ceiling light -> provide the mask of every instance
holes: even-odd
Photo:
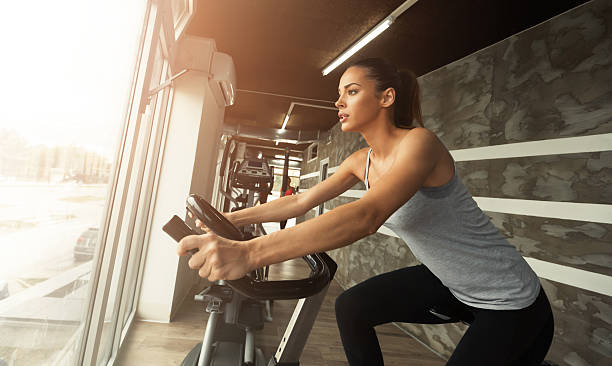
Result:
[[[334,107],[324,106],[325,105],[312,104],[296,102],[291,102],[290,106],[287,112],[283,122],[282,125],[281,130],[285,130],[293,109],[295,105],[317,108],[325,109],[337,111],[338,109]]]
[[[302,161],[302,158],[298,156],[289,156],[290,160],[298,161]],[[285,155],[279,154],[275,154],[274,157],[276,159],[285,159]]]
[[[289,118],[289,113],[287,113],[285,117],[284,121],[282,125],[281,130],[284,130],[288,122]]]
[[[275,154],[274,157],[274,159],[284,159],[285,157],[285,155],[281,154]],[[302,161],[302,158],[298,157],[300,156],[295,156],[291,155],[290,154],[289,159],[293,160],[297,160]]]
[[[327,75],[350,57],[362,48],[389,27],[393,23],[395,19],[416,2],[418,0],[407,0],[397,8],[388,16],[379,23],[345,51],[322,70],[323,76]]]
[[[294,144],[298,144],[299,142],[298,140],[292,139],[279,138],[275,140],[276,145],[278,145],[278,143]]]
[[[386,18],[383,22],[379,23],[376,27],[371,30],[359,40],[355,43],[327,66],[322,72],[324,76],[328,74],[336,68],[341,64],[347,59],[358,51],[389,27],[394,20],[390,18]]]

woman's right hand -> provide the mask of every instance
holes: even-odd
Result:
[[[203,231],[204,233],[208,233],[210,230],[205,224],[198,219],[196,217],[195,222],[196,227]],[[231,213],[227,212],[223,212],[225,213],[221,213],[225,218],[233,224],[231,217]],[[193,219],[193,214],[189,211],[188,212],[188,216]]]

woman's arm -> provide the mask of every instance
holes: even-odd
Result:
[[[288,196],[284,196],[264,204],[230,213],[225,213],[225,215],[235,226],[242,226],[264,222],[272,222],[281,221],[303,215],[311,209],[326,201],[339,195],[356,184],[360,180],[353,173],[353,165],[357,165],[355,156],[351,155],[339,167],[336,172],[327,179],[319,183],[305,192],[298,194]]]
[[[198,248],[199,252],[192,256],[189,262],[190,268],[200,268],[199,275],[211,280],[240,278],[253,269],[313,253],[330,250],[344,246],[373,233],[385,222],[387,218],[416,193],[431,173],[445,150],[434,134],[424,129],[415,129],[399,144],[397,156],[390,170],[379,179],[376,185],[369,190],[358,200],[336,208],[322,215],[290,228],[244,242],[230,241],[211,234],[186,237],[179,245],[179,254],[185,254],[189,249]]]
[[[284,196],[266,203],[232,212],[228,212],[224,213],[227,219],[235,225],[240,227],[251,224],[256,224],[264,222],[270,222],[286,220],[286,219],[302,215],[303,208],[300,205],[295,195],[290,196]]]
[[[345,246],[376,232],[389,217],[415,194],[431,174],[437,163],[446,150],[433,133],[425,129],[416,129],[399,143],[397,156],[389,171],[379,178],[375,186],[370,188],[360,199],[338,207],[324,214],[293,227],[248,241],[249,260],[255,268],[318,252],[331,250]]]

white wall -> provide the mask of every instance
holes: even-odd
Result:
[[[216,171],[216,163],[218,150],[217,147],[220,142],[223,120],[225,108],[219,108],[211,91],[207,87],[207,93],[204,100],[204,105],[198,139],[197,149],[196,151],[191,183],[190,193],[196,193],[203,197],[210,202],[211,201]],[[176,278],[172,310],[173,315],[189,293],[192,287],[200,281],[196,271],[191,269],[187,266],[185,257],[185,265],[179,266]]]
[[[188,269],[186,257],[179,258],[176,254],[176,243],[160,229],[174,214],[185,219],[185,199],[191,193],[199,193],[209,199],[214,181],[213,169],[216,158],[216,145],[220,137],[220,132],[224,114],[224,108],[217,105],[208,83],[207,57],[200,55],[211,55],[215,48],[214,40],[187,38],[179,46],[186,50],[191,63],[188,68],[193,70],[174,81],[174,96],[165,146],[151,226],[152,228],[147,249],[137,313],[139,319],[164,322],[169,322],[173,314],[190,290],[200,280],[196,272]],[[185,67],[179,52],[179,59],[174,69],[179,71]]]

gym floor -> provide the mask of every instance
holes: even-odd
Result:
[[[194,345],[201,341],[204,331],[207,315],[204,310],[204,304],[195,302],[191,295],[185,302],[172,322],[167,324],[135,321],[125,340],[116,364],[122,366],[160,365],[178,366]],[[337,296],[342,292],[342,288],[334,280],[329,289],[302,355],[301,366],[348,366],[342,347],[335,320],[334,303]],[[412,365],[427,366],[443,366],[445,361],[392,324],[376,327],[386,366]],[[256,334],[256,345],[262,349],[267,360],[274,354],[295,306],[297,300],[274,301],[272,313],[274,319],[272,323],[266,323],[264,329]],[[303,278],[309,273],[306,265],[301,259],[287,262],[270,267],[270,279],[280,279]]]

